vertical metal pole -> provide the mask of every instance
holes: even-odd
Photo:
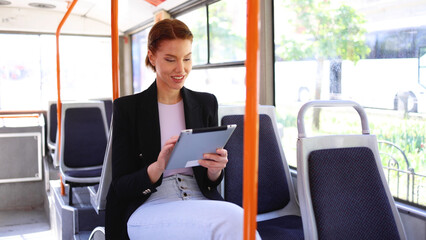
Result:
[[[246,102],[244,136],[244,157],[243,176],[244,180],[243,189],[244,227],[244,240],[254,240],[256,237],[256,231],[257,225],[256,221],[257,209],[258,179],[258,132],[259,128],[258,107],[258,77],[259,35],[259,0],[247,0],[247,41],[246,50],[247,54],[246,61]]]
[[[56,55],[57,77],[57,93],[58,97],[57,100],[57,125],[58,123],[57,130],[57,139],[58,139],[56,144],[57,148],[56,150],[57,152],[56,156],[60,157],[61,151],[61,120],[62,122],[61,116],[62,108],[60,86],[60,64],[59,43],[59,38],[61,29],[63,25],[66,21],[71,12],[78,0],[73,0],[73,1],[69,7],[63,18],[58,26],[56,33]],[[62,176],[60,176],[61,180],[61,195],[65,196],[65,189],[62,180]]]
[[[119,97],[119,44],[118,23],[118,0],[111,0],[111,33],[112,55],[112,73],[113,95],[113,100]]]

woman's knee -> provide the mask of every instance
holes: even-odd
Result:
[[[204,200],[202,201],[196,201],[176,202],[164,205],[161,204],[140,209],[128,220],[128,227],[129,235],[140,237],[140,234],[154,236],[172,237],[176,239],[178,235],[183,234],[188,239],[215,239],[219,240],[228,239],[242,239],[243,235],[243,229],[244,213],[242,208],[232,203],[222,201]]]

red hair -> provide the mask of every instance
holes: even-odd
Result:
[[[179,20],[175,19],[165,19],[156,23],[152,28],[149,33],[148,38],[148,50],[155,54],[159,47],[162,41],[167,40],[172,40],[176,39],[189,40],[192,42],[193,38],[192,32],[189,29],[186,24]],[[145,61],[146,66],[150,68],[155,71],[155,66],[153,66],[149,60],[149,59],[147,54]]]

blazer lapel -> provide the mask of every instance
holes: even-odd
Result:
[[[156,82],[154,82],[146,91],[142,92],[141,97],[140,103],[138,107],[138,121],[137,125],[139,126],[138,131],[139,145],[140,149],[151,149],[151,153],[152,152],[158,155],[161,149],[161,138],[159,122],[159,118],[157,96],[157,91]],[[156,161],[156,158],[152,160]]]

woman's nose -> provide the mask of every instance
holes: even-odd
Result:
[[[184,62],[182,61],[177,61],[176,71],[179,73],[183,72],[184,70]]]

